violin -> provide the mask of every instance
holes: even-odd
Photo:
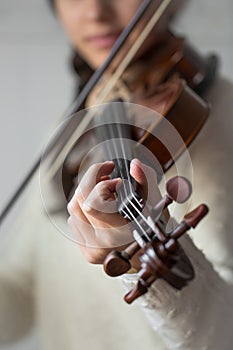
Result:
[[[152,50],[147,50],[140,56],[140,48],[164,15],[168,12],[173,14],[176,8],[172,0],[163,0],[157,8],[152,0],[145,0],[129,25],[120,37],[107,60],[101,68],[95,72],[71,107],[65,122],[47,148],[43,156],[38,159],[22,184],[9,202],[1,216],[2,221],[37,169],[43,159],[50,159],[50,179],[54,179],[58,173],[62,172],[62,185],[67,199],[73,187],[73,182],[82,161],[76,151],[80,143],[89,144],[88,140],[93,137],[92,128],[87,128],[92,124],[99,123],[94,114],[89,112],[83,119],[70,117],[76,112],[93,103],[102,104],[108,102],[120,105],[126,101],[133,104],[141,104],[156,111],[160,117],[156,121],[152,120],[143,125],[143,118],[140,125],[126,127],[128,117],[122,108],[116,120],[110,120],[99,127],[95,127],[94,138],[97,143],[112,139],[130,139],[146,148],[156,157],[162,171],[167,171],[196,136],[206,121],[209,111],[209,105],[196,93],[203,93],[211,84],[216,73],[217,61],[215,56],[203,58],[181,38],[177,38],[169,29],[165,30],[160,40]],[[133,156],[127,142],[123,142],[123,153],[129,154],[126,158],[116,152],[109,153],[107,157],[114,160],[115,170],[112,176],[118,176],[126,180],[117,195],[119,213],[125,217],[132,227],[134,242],[123,252],[114,252],[107,257],[104,266],[106,272],[112,276],[124,273],[128,270],[132,256],[142,248],[143,252],[140,258],[142,264],[138,286],[126,297],[126,301],[130,302],[147,291],[148,287],[158,278],[163,278],[174,287],[180,289],[195,276],[191,263],[177,240],[190,228],[195,226],[207,213],[207,207],[202,205],[184,217],[182,223],[177,225],[168,235],[166,231],[168,205],[173,201],[182,202],[188,199],[191,193],[188,181],[180,177],[172,179],[167,185],[167,195],[153,207],[148,207],[135,183],[129,176],[129,163]],[[167,133],[167,122],[180,136],[180,142],[176,143]],[[141,28],[141,33],[135,43],[135,31]],[[102,115],[111,115],[107,108]],[[178,195],[180,191],[184,193],[181,200]],[[75,162],[70,162],[70,158],[75,158]],[[71,157],[75,151],[77,157]]]
[[[158,278],[162,278],[175,288],[180,289],[184,287],[188,282],[194,278],[194,271],[191,263],[177,240],[191,228],[195,228],[198,224],[208,212],[208,207],[204,204],[199,205],[196,209],[186,215],[180,224],[175,225],[175,227],[167,231],[168,217],[167,207],[174,201],[178,203],[184,203],[190,196],[192,191],[190,182],[185,178],[180,176],[176,176],[168,181],[166,185],[167,194],[157,202],[155,206],[152,206],[143,199],[142,195],[130,173],[130,161],[134,156],[133,152],[135,151],[131,145],[132,135],[132,127],[127,121],[127,109],[122,101],[119,100],[107,105],[102,109],[99,117],[101,120],[101,126],[97,127],[97,132],[99,140],[103,145],[106,154],[106,158],[114,161],[115,167],[112,173],[112,178],[120,177],[124,183],[116,190],[117,195],[118,211],[129,223],[134,241],[125,250],[121,251],[114,250],[107,257],[104,262],[104,270],[109,276],[114,277],[121,275],[127,272],[131,267],[130,261],[137,252],[142,251],[139,258],[141,262],[141,269],[138,274],[139,279],[137,285],[125,297],[125,301],[130,304],[137,298],[147,292],[151,284]]]

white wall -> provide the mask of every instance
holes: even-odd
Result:
[[[73,82],[69,71],[67,61],[69,50],[66,40],[58,24],[48,9],[46,0],[0,0],[0,40],[1,44],[0,63],[0,86],[1,90],[0,105],[0,158],[1,162],[0,209],[30,166],[35,156],[39,154],[41,143],[47,133],[47,129],[61,116],[71,99]],[[233,28],[232,24],[233,4],[232,0],[191,0],[179,20],[178,27],[190,40],[197,47],[204,52],[211,50],[218,52],[222,58],[222,73],[233,80]],[[29,338],[11,347],[0,347],[0,350],[34,350],[39,348],[34,332]],[[0,230],[0,238],[8,231]]]
[[[0,39],[1,43],[0,66],[0,84],[1,88],[0,107],[1,128],[0,135],[1,182],[0,189],[1,206],[26,171],[40,150],[40,145],[49,127],[62,115],[70,100],[72,87],[71,78],[67,69],[69,49],[63,33],[47,5],[46,0],[0,0]]]
[[[69,103],[72,95],[72,80],[68,68],[68,61],[69,49],[65,36],[48,7],[46,0],[0,0],[0,40],[1,44],[0,59],[0,158],[1,165],[0,202],[1,209],[34,160],[35,156],[39,155],[42,143],[48,130],[62,114]],[[1,350],[35,350],[39,348],[36,332],[32,332],[29,336],[18,343],[10,346],[0,347]],[[0,229],[0,241],[7,233],[7,224]]]

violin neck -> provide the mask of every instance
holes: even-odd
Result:
[[[141,209],[137,205],[143,201],[141,195],[137,189],[137,184],[130,174],[130,162],[133,158],[132,126],[127,121],[126,109],[120,99],[112,103],[105,106],[98,118],[98,122],[102,123],[96,129],[98,139],[102,144],[106,158],[113,161],[115,165],[114,169],[111,175],[112,178],[120,177],[123,181],[122,186],[117,191],[119,207],[119,212],[130,220],[130,218],[126,211],[127,204],[132,201],[137,203],[132,204],[137,206],[137,210]],[[135,210],[132,208],[132,215],[134,215]]]

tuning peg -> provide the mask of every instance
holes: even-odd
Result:
[[[107,257],[104,262],[104,270],[109,276],[114,277],[119,276],[125,273],[131,268],[131,264],[129,260],[131,259],[136,252],[140,250],[140,248],[139,244],[135,241],[130,245],[123,251],[122,252],[118,251],[114,251],[110,253]]]
[[[177,289],[183,288],[188,282],[194,278],[194,271],[192,265],[183,252],[183,263],[181,276],[178,270],[171,271],[166,264],[167,259],[172,259],[174,253],[179,251],[180,247],[177,240],[188,230],[192,227],[194,229],[197,225],[208,212],[208,208],[205,204],[201,204],[185,216],[183,220],[173,231],[169,236],[167,242],[160,242],[155,239],[152,242],[152,247],[148,245],[145,253],[141,255],[140,259],[142,263],[142,269],[139,273],[140,278],[135,287],[125,295],[124,300],[130,305],[133,301],[147,292],[150,286],[156,279],[161,278],[165,279],[170,285]],[[181,256],[182,249],[178,255],[180,262]],[[184,199],[186,195],[182,195]]]
[[[147,293],[148,289],[147,285],[142,281],[144,280],[139,280],[134,288],[131,290],[124,296],[124,300],[129,304],[130,304],[135,300],[144,294]]]
[[[194,278],[194,271],[190,262],[188,258],[183,254],[180,245],[172,239],[168,242],[171,244],[165,246],[160,242],[156,239],[152,241],[152,245],[148,244],[144,252],[140,257],[142,264],[142,269],[138,272],[139,279],[137,283],[132,290],[131,290],[125,295],[124,299],[129,305],[136,299],[146,293],[151,285],[153,283],[159,278],[161,278],[168,282],[170,285],[179,290],[183,288],[188,282]],[[179,263],[179,268],[173,270],[171,267],[177,263]],[[176,252],[178,254],[172,254]]]
[[[193,210],[187,214],[185,215],[183,220],[172,232],[169,237],[170,238],[177,239],[182,236],[185,232],[191,228],[195,228],[197,225],[204,217],[208,213],[209,209],[208,208],[205,204],[201,204]]]
[[[166,208],[174,201],[178,203],[183,203],[188,200],[192,192],[192,187],[190,182],[185,178],[181,176],[176,176],[172,178],[166,183],[166,188],[167,194],[152,208],[152,212],[154,217],[160,216],[161,212]]]
[[[190,227],[195,228],[200,221],[206,216],[209,211],[208,206],[204,204],[200,204],[200,205],[190,212],[184,216],[184,220]]]
[[[180,176],[176,176],[172,178],[166,183],[166,188],[167,194],[172,200],[178,203],[183,203],[188,200],[192,193],[192,186],[190,182],[184,177]]]

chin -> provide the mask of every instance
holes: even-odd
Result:
[[[95,55],[93,52],[93,56],[89,58],[86,59],[87,62],[91,68],[95,70],[101,67],[107,59],[111,51],[110,49],[109,51],[101,54]]]

